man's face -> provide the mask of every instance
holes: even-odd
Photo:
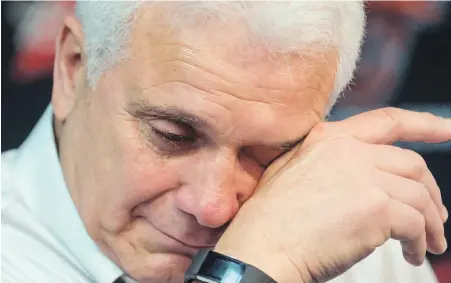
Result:
[[[240,24],[223,26],[213,22],[206,27],[182,32],[168,32],[163,23],[150,8],[142,8],[133,27],[130,46],[126,59],[103,75],[92,90],[84,80],[85,59],[74,55],[82,44],[82,36],[77,35],[76,22],[69,24],[58,48],[53,98],[62,167],[69,190],[89,234],[106,254],[139,282],[179,282],[198,248],[214,246],[225,226],[252,194],[266,166],[293,146],[308,133],[313,126],[324,118],[325,110],[335,77],[336,59],[335,54],[327,54],[319,59],[301,59],[296,56],[274,58],[264,48],[250,47],[246,44],[248,36]]]

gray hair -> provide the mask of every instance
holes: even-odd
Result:
[[[338,64],[334,88],[331,96],[330,107],[334,104],[339,95],[352,79],[359,56],[365,25],[365,16],[363,2],[335,1],[295,1],[264,1],[260,2],[246,1],[202,1],[198,2],[188,1],[178,5],[176,9],[168,15],[170,23],[181,28],[198,17],[213,15],[226,20],[231,14],[240,16],[244,19],[255,36],[265,42],[273,53],[288,54],[296,52],[315,53],[334,50],[338,52]],[[126,56],[127,42],[136,12],[143,3],[156,3],[156,1],[78,1],[76,7],[76,16],[81,22],[85,37],[85,51],[87,58],[87,78],[92,87],[103,72],[115,65]]]

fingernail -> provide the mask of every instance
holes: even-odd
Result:
[[[448,210],[447,210],[445,206],[443,206],[442,211],[443,222],[446,222],[449,216]]]

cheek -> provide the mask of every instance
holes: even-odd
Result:
[[[156,154],[147,148],[142,148],[131,140],[126,141],[128,142],[120,143],[116,153],[119,158],[117,157],[114,172],[110,172],[110,179],[102,200],[101,218],[101,226],[107,230],[116,234],[127,230],[131,223],[134,219],[133,212],[136,208],[144,203],[149,202],[167,192],[179,188],[179,181],[178,170],[163,160]]]
[[[176,189],[180,186],[180,182],[179,169],[174,162],[170,162],[156,153],[148,146],[139,144],[139,142],[134,142],[130,140],[122,145],[123,157],[121,161],[121,174],[123,177],[123,186],[122,190],[123,198],[123,203],[127,210],[131,211],[139,205],[152,199],[168,191]]]

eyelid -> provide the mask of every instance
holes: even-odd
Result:
[[[196,136],[187,137],[175,134],[168,133],[162,132],[152,127],[150,129],[151,133],[152,131],[150,140],[149,140],[156,150],[162,155],[170,157],[171,156],[177,156],[189,153],[199,147],[200,143],[198,137]],[[169,135],[167,134],[180,137],[180,139],[177,138],[174,140],[167,136]]]
[[[182,138],[187,136],[183,135],[177,134],[174,133],[161,130],[155,127],[152,127],[152,130],[157,134],[160,136],[161,136],[165,138],[169,139],[168,136],[175,136],[180,137]]]
[[[162,155],[163,154],[169,156],[176,156],[180,155],[187,154],[197,149],[205,143],[201,136],[193,129],[189,126],[185,125],[181,125],[186,129],[175,131],[169,131],[160,127],[153,126],[152,123],[146,123],[148,126],[151,133],[151,141],[153,138],[153,143]],[[167,121],[168,123],[172,123],[172,121]]]
[[[197,134],[196,130],[191,126],[186,124],[178,123],[170,120],[164,119],[157,119],[153,120],[149,123],[152,128],[153,129],[163,134],[165,133],[169,133],[174,135],[185,136],[193,136]]]

